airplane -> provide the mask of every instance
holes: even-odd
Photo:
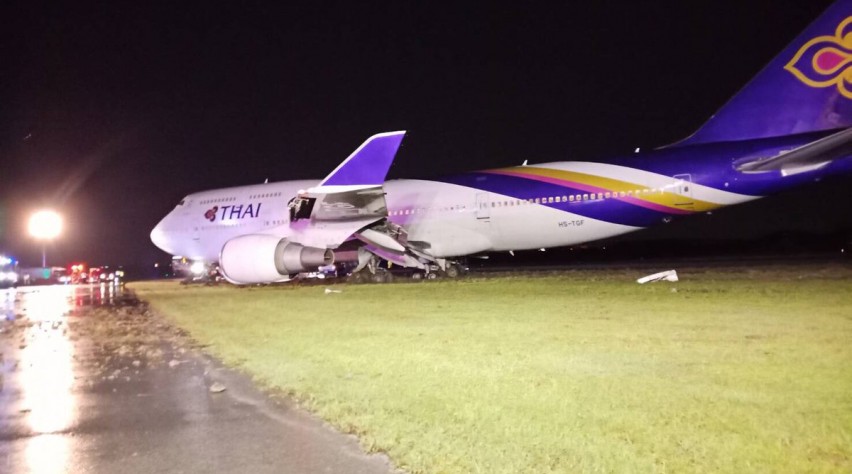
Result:
[[[840,0],[822,14],[699,129],[684,140],[659,148],[601,162],[564,161],[476,171],[431,180],[403,179],[385,181],[405,131],[382,133],[370,137],[323,180],[284,181],[203,191],[188,195],[151,230],[151,240],[159,249],[197,261],[217,262],[225,279],[239,285],[288,281],[298,274],[338,262],[351,262],[357,275],[380,281],[387,277],[378,265],[383,261],[414,269],[424,275],[458,276],[464,257],[494,252],[569,246],[632,232],[679,217],[755,200],[829,176],[852,171],[852,0]]]

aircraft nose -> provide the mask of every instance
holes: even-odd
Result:
[[[169,248],[170,247],[169,243],[164,226],[165,219],[163,219],[153,228],[150,234],[150,238],[153,244],[168,253],[172,253]]]

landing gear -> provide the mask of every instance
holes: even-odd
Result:
[[[417,272],[411,276],[415,279],[422,279],[434,280],[440,278],[444,278],[455,279],[461,277],[467,273],[467,268],[463,265],[457,262],[445,262],[440,265],[427,265],[424,273]]]
[[[348,281],[352,283],[360,284],[375,283],[380,284],[393,282],[394,278],[393,274],[385,269],[381,268],[376,269],[375,273],[371,273],[366,269],[352,274],[349,277]]]
[[[349,281],[353,283],[391,283],[395,277],[410,277],[412,281],[433,280],[441,278],[456,279],[464,276],[468,271],[467,266],[458,261],[449,261],[445,259],[428,260],[422,259],[418,262],[420,269],[413,266],[406,268],[401,267],[393,272],[379,265],[381,260],[374,255],[366,251],[359,254],[359,265],[349,277]]]
[[[355,272],[350,275],[349,281],[355,283],[389,283],[393,281],[393,275],[388,269],[380,267],[378,259],[370,255],[369,260],[366,260]]]

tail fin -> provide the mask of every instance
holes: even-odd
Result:
[[[847,127],[852,126],[852,0],[839,0],[832,5],[695,133],[673,146],[682,146],[705,143],[763,138]]]

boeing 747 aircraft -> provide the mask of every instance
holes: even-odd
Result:
[[[357,271],[375,274],[379,261],[455,276],[462,257],[490,252],[568,246],[631,232],[678,217],[750,201],[852,169],[852,0],[837,1],[693,135],[677,143],[651,151],[600,162],[557,162],[471,172],[435,180],[384,180],[405,132],[382,133],[369,138],[323,180],[287,181],[197,192],[187,196],[150,232],[153,243],[170,254],[218,264],[224,276],[235,285],[287,281],[294,275],[337,261],[352,261]]]

